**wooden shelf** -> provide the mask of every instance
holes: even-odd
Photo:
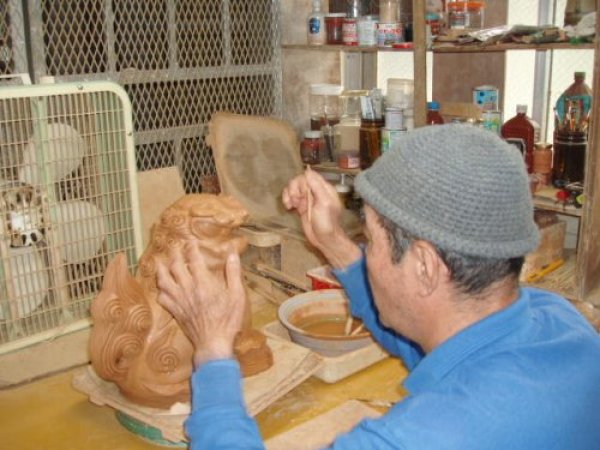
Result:
[[[565,41],[560,43],[534,44],[506,43],[492,45],[474,44],[470,44],[460,45],[444,43],[435,43],[433,49],[433,53],[475,53],[502,52],[510,50],[537,50],[541,51],[554,50],[569,50],[594,49],[594,43],[586,43],[572,44]]]
[[[296,44],[284,44],[281,48],[288,49],[308,50],[321,51],[337,51],[356,52],[373,53],[382,51],[387,52],[413,52],[413,48],[396,48],[388,47],[366,46],[329,45],[318,45]]]
[[[556,201],[556,194],[558,189],[551,187],[543,187],[533,195],[533,199],[534,207],[543,210],[554,211],[561,214],[577,217],[582,217],[582,208],[577,208],[571,205],[567,206]]]
[[[506,43],[492,45],[474,44],[459,45],[450,43],[435,43],[432,49],[433,53],[486,53],[503,52],[511,50],[536,50],[540,51],[557,50],[573,50],[594,49],[594,43],[585,43],[573,44],[566,42],[559,43],[535,44]],[[321,51],[336,51],[372,53],[377,52],[413,52],[413,48],[400,48],[369,46],[326,45],[288,44],[284,44],[281,48],[288,49],[308,50]]]

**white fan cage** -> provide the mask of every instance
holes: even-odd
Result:
[[[141,252],[141,239],[137,192],[131,106],[127,95],[121,87],[110,81],[48,85],[0,87],[0,353],[89,325],[89,305],[99,291],[107,263],[119,252],[125,252],[132,272]]]

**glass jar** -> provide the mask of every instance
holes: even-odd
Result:
[[[301,157],[303,164],[316,164],[320,163],[321,139],[321,132],[319,131],[309,130],[304,132],[304,138],[301,144],[300,153],[301,151]]]
[[[558,187],[562,187],[568,183],[579,182],[584,182],[587,137],[585,132],[561,132],[559,131],[554,133],[554,149],[552,165],[552,171],[553,183]]]
[[[315,84],[310,86],[310,92],[309,101],[311,130],[318,131],[325,125],[333,126],[339,122],[340,118],[340,95],[342,91],[342,87],[338,85],[324,84]]]
[[[465,30],[477,30],[483,28],[484,22],[484,2],[480,1],[460,1],[456,0],[447,4],[448,18],[448,26],[450,29]]]
[[[379,7],[380,23],[390,24],[399,22],[400,18],[400,4],[399,0],[380,0]]]
[[[381,155],[381,130],[384,125],[384,119],[378,119],[370,120],[365,118],[361,122],[361,126],[359,132],[359,145],[360,169],[366,169],[371,166],[374,161]]]
[[[346,13],[330,13],[325,16],[326,31],[327,37],[327,44],[332,45],[341,45],[343,42],[343,22],[346,16]]]

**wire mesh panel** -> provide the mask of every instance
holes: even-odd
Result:
[[[26,60],[25,47],[23,12],[21,0],[0,0],[0,76],[9,75],[20,73],[27,73],[28,69]]]
[[[140,253],[138,208],[134,172],[134,155],[130,104],[123,90],[113,83],[97,83],[6,87],[0,89],[0,345],[64,326],[89,317],[90,302],[99,291],[107,263],[119,252],[125,252],[132,269]]]
[[[110,79],[122,85],[132,101],[138,170],[146,170],[173,165],[178,165],[187,192],[201,192],[206,177],[214,178],[215,170],[211,152],[204,144],[205,127],[213,112],[222,110],[246,114],[281,117],[281,71],[279,37],[279,0],[89,0],[82,2],[67,0],[30,0],[29,5],[34,73],[36,80],[50,75],[59,81],[71,80]]]

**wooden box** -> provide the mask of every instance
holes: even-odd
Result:
[[[530,253],[526,256],[524,265],[521,274],[521,280],[525,281],[533,275],[547,267],[551,264],[562,259],[564,252],[564,245],[566,230],[566,222],[555,219],[551,219],[545,222],[543,221],[538,221],[541,236],[540,243],[536,250]]]

